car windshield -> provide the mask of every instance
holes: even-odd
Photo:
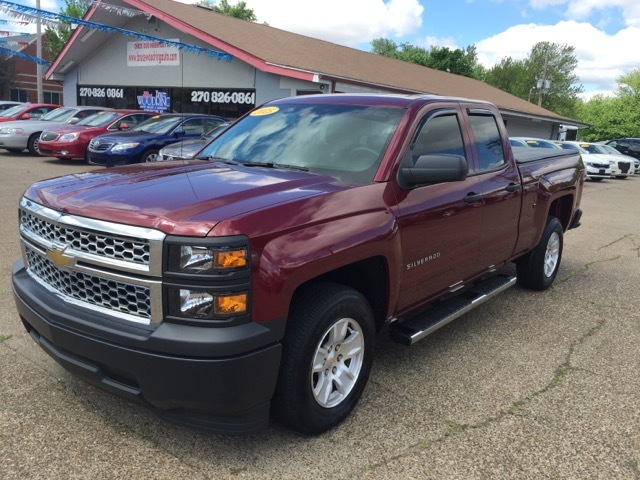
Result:
[[[574,149],[576,150],[582,154],[589,154],[590,152],[581,146],[580,146],[576,144],[568,144],[566,143],[561,145],[562,148],[567,149]]]
[[[608,145],[602,145],[602,147],[607,151],[605,152],[612,154],[621,155],[623,154],[616,149],[615,148]]]
[[[307,104],[293,104],[259,108],[230,127],[208,145],[198,156],[217,161],[237,162],[252,166],[265,166],[275,168],[293,168],[332,176],[339,180],[357,183],[367,183],[372,181],[388,144],[404,112],[398,108],[345,105]]]
[[[132,128],[130,131],[139,131],[157,134],[166,134],[182,122],[183,118],[181,117],[168,117],[154,116],[147,120]]]
[[[56,109],[49,112],[41,117],[40,116],[40,120],[46,121],[63,122],[67,120],[73,116],[77,111],[76,109],[70,108],[61,107]]]
[[[3,111],[0,114],[1,117],[11,117],[29,108],[29,106],[23,105],[16,105]]]
[[[106,112],[99,112],[89,116],[79,121],[76,125],[88,126],[95,127],[104,126],[117,119],[121,114],[114,112],[104,111]]]

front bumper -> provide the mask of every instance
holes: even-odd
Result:
[[[142,152],[137,151],[137,149],[121,154],[116,154],[109,152],[96,152],[89,149],[87,151],[87,159],[88,163],[108,167],[112,167],[137,163],[139,163]]]
[[[264,429],[268,425],[270,402],[277,380],[281,351],[279,339],[284,321],[269,326],[253,323],[217,328],[197,327],[166,322],[154,328],[115,324],[96,313],[66,303],[33,280],[20,261],[15,264],[13,272],[13,291],[17,309],[25,327],[33,339],[65,369],[94,385],[131,400],[149,405],[169,421],[218,432],[245,433]]]
[[[82,159],[85,157],[86,145],[80,145],[76,143],[64,142],[47,142],[41,140],[38,145],[40,155],[47,156],[51,156],[59,158],[72,159]]]

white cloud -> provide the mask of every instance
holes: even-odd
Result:
[[[535,0],[530,0],[530,6],[535,9],[545,9],[551,7],[556,7],[565,6],[564,12],[564,16],[569,19],[578,20],[584,20],[595,14],[609,16],[612,9],[617,9],[618,16],[625,25],[635,27],[640,27],[640,2],[636,0]]]
[[[426,48],[435,47],[446,47],[453,50],[460,48],[456,43],[455,39],[451,36],[439,38],[437,37],[427,36],[424,42]]]
[[[501,33],[476,43],[479,61],[487,67],[493,66],[503,58],[509,56],[515,59],[522,59],[527,57],[533,45],[542,41],[547,41],[570,45],[576,47],[575,53],[578,63],[576,74],[587,91],[611,91],[617,88],[616,80],[619,76],[627,73],[640,66],[640,51],[637,47],[640,43],[640,27],[628,27],[612,35],[608,34],[588,23],[581,23],[574,21],[564,21],[553,25],[542,26],[534,24],[519,25],[512,27]]]
[[[424,9],[417,0],[326,0],[311,6],[306,2],[303,6],[299,0],[246,0],[247,7],[252,9],[260,22],[267,22],[270,26],[345,45],[353,46],[369,42],[375,38],[397,38],[417,32],[422,27],[422,14]]]

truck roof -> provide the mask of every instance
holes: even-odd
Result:
[[[378,93],[359,93],[353,94],[334,93],[330,94],[319,94],[290,97],[274,100],[266,103],[265,105],[292,104],[306,104],[310,103],[319,104],[341,104],[371,106],[384,106],[402,108],[406,108],[410,105],[416,102],[420,102],[424,104],[436,102],[456,102],[473,103],[485,105],[494,105],[489,102],[481,100],[444,96],[429,94],[400,94]]]

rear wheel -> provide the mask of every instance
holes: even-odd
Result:
[[[602,181],[603,179],[599,177],[597,178],[591,178],[590,177],[591,181],[598,182]]]
[[[284,342],[280,373],[273,404],[275,417],[293,430],[307,434],[319,434],[337,425],[347,417],[356,405],[365,387],[372,366],[375,323],[371,309],[365,298],[356,290],[337,284],[323,283],[307,288],[297,295],[291,310]]]
[[[535,290],[544,290],[550,287],[556,277],[560,265],[563,246],[563,230],[560,221],[554,217],[549,217],[545,228],[541,238],[537,246],[528,254],[516,261],[518,283],[525,288]]]
[[[40,132],[39,132],[32,134],[29,138],[27,146],[27,147],[29,151],[32,155],[39,155],[39,142]]]

